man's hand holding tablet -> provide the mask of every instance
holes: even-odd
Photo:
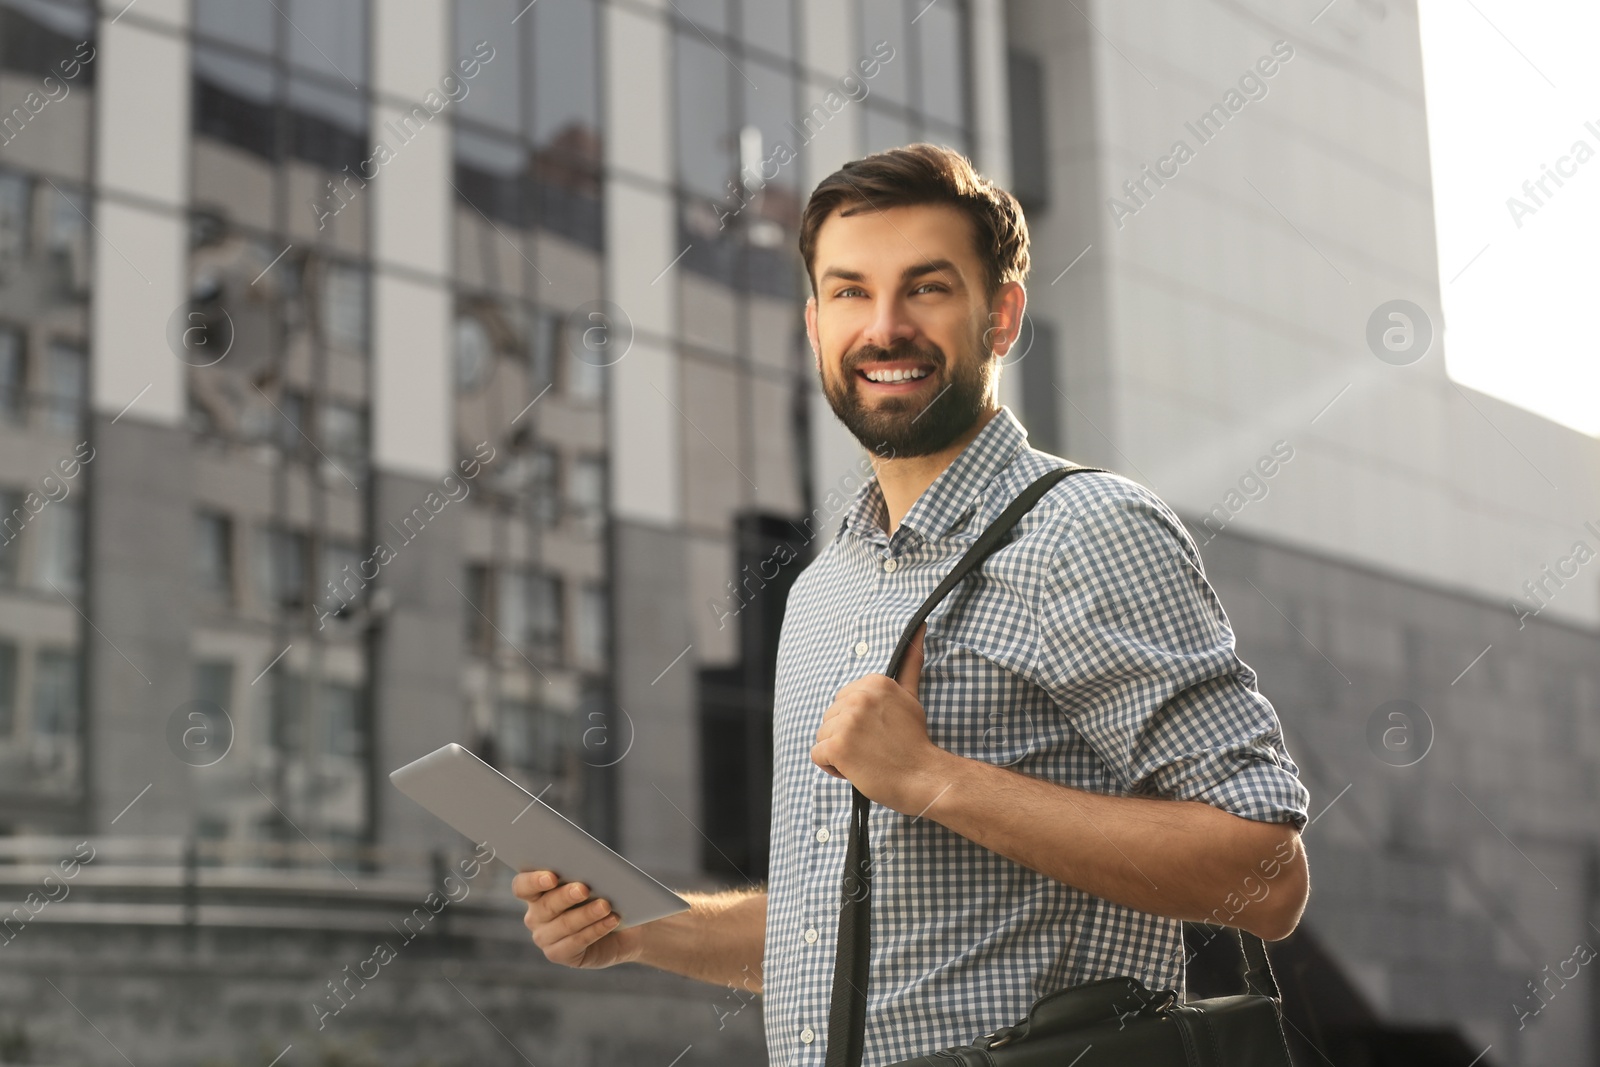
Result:
[[[533,941],[551,962],[577,968],[603,968],[622,963],[640,961],[644,946],[644,925],[617,930],[619,920],[605,899],[588,900],[589,888],[578,881],[561,884],[551,871],[530,871],[515,875],[512,885],[514,894],[528,905],[524,923],[531,932]]]

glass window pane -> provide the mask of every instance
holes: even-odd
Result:
[[[362,690],[355,686],[335,682],[324,684],[321,689],[322,707],[323,747],[326,752],[337,756],[358,757],[363,753],[364,747],[361,726],[361,706]]]
[[[59,341],[50,343],[46,364],[47,377],[46,388],[50,426],[69,434],[77,429],[81,409],[86,397],[87,363],[84,351],[75,344]]]
[[[277,159],[277,78],[270,67],[223,51],[197,46],[193,58],[194,80],[193,125],[196,133],[252,153],[266,160]]]
[[[278,15],[270,3],[241,3],[236,0],[195,0],[194,13],[195,28],[197,33],[270,55],[275,51],[274,38]]]
[[[918,135],[924,140],[948,147],[970,157],[969,140],[964,129],[931,123]]]
[[[748,62],[743,67],[756,88],[741,80],[744,91],[744,126],[739,134],[740,171],[750,203],[739,213],[755,242],[769,246],[783,242],[783,233],[797,230],[802,206],[800,187],[802,178],[797,153],[797,138],[789,125],[796,114],[794,79],[787,73],[762,63]],[[725,208],[738,208],[737,197],[723,203]],[[771,232],[781,226],[782,232]]]
[[[231,520],[223,514],[201,512],[196,517],[195,540],[196,579],[201,589],[207,592],[224,596],[230,595],[232,587],[232,564],[231,560],[232,530]]]
[[[285,31],[288,57],[292,64],[342,82],[359,86],[365,84],[367,42],[365,0],[288,0],[284,3],[280,1],[277,6],[284,9],[290,25]]]
[[[709,34],[727,33],[728,29],[728,9],[727,0],[674,0],[673,4],[677,14],[692,25],[688,32],[699,35],[696,30]]]
[[[492,60],[481,64],[478,75],[471,80],[469,94],[453,105],[462,118],[514,132],[521,128],[520,103],[522,92],[522,50],[520,46],[522,23],[512,26],[511,21],[524,4],[515,0],[455,0],[455,59],[476,58],[474,49],[478,42],[487,41],[494,49]]]
[[[493,608],[491,604],[490,569],[482,564],[470,564],[466,567],[464,591],[468,602],[464,612],[465,641],[470,650],[481,653],[490,648],[492,631],[489,622]]]
[[[18,651],[15,644],[8,642],[0,642],[0,738],[9,738],[15,730],[15,720],[18,679],[17,662]]]
[[[878,75],[870,83],[873,95],[891,102],[909,106],[908,64],[904,61],[908,48],[907,17],[902,0],[861,0],[862,22],[861,54],[869,54],[882,41],[894,49],[894,59],[881,65]]]
[[[953,3],[933,3],[923,9],[915,24],[918,42],[917,64],[919,71],[921,109],[931,118],[953,125],[965,125],[964,105],[967,79],[960,30],[961,13]]]
[[[680,32],[677,36],[677,138],[679,177],[685,188],[717,202],[729,195],[728,183],[734,177],[737,165],[730,107],[730,69],[725,58],[698,36]]]
[[[39,529],[37,574],[39,587],[45,589],[53,588],[72,594],[82,590],[82,507],[74,501],[51,503],[38,518]]]
[[[30,75],[37,80],[47,76],[60,78],[59,64],[78,53],[78,45],[94,36],[93,10],[80,3],[65,3],[60,0],[8,0],[0,11],[0,68]],[[79,77],[92,82],[94,63],[81,66]],[[7,108],[17,104],[13,99]]]
[[[792,57],[794,52],[794,0],[741,0],[741,34],[746,42],[786,58]]]
[[[280,664],[269,675],[270,687],[268,691],[268,714],[264,717],[267,725],[267,745],[282,752],[293,752],[301,750],[304,715],[305,683],[300,676],[289,671]]]
[[[195,668],[195,699],[208,702],[226,710],[232,706],[233,663],[229,660],[198,661]]]
[[[324,338],[329,344],[363,353],[367,344],[367,274],[364,268],[346,264],[331,264],[326,271],[322,285]]]
[[[24,420],[26,409],[26,376],[24,336],[21,330],[8,326],[0,325],[0,421],[20,423]]]
[[[865,113],[864,129],[867,153],[877,152],[911,143],[911,131],[906,119],[869,106]]]
[[[8,279],[13,277],[27,255],[30,243],[31,194],[32,180],[25,175],[0,171],[0,275]]]
[[[590,582],[584,584],[578,606],[576,641],[576,655],[588,664],[599,664],[605,662],[607,647],[608,607],[605,585]]]
[[[540,0],[531,13],[534,20],[533,57],[534,84],[530,136],[537,152],[550,149],[597,167],[600,162],[600,121],[597,78],[597,16],[593,0]]]
[[[528,229],[529,214],[525,209],[522,196],[522,184],[527,162],[526,150],[517,142],[460,128],[455,135],[455,147],[457,196],[472,207],[468,222],[481,224],[480,212],[497,224]],[[496,234],[494,240],[504,240]]]
[[[24,497],[22,491],[0,490],[0,587],[15,587],[19,578],[21,531],[26,528],[31,516],[23,504]]]
[[[81,705],[80,660],[76,651],[46,649],[40,652],[35,665],[33,726],[35,733],[46,736],[71,736],[77,733]]]
[[[361,169],[369,154],[366,135],[368,114],[368,103],[358,94],[302,79],[290,79],[288,90],[289,150],[292,156],[337,172],[348,166],[356,188],[360,188],[362,173],[371,173],[371,168]]]

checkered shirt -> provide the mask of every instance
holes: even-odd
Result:
[[[1286,749],[1276,713],[1235,651],[1234,636],[1188,532],[1153,492],[1118,475],[1084,472],[1057,482],[1018,523],[1011,539],[954,589],[928,617],[918,694],[932,742],[951,752],[1082,790],[1201,801],[1248,819],[1305,826],[1309,796]],[[889,537],[886,504],[874,475],[846,505],[834,539],[798,577],[788,597],[777,656],[769,896],[765,942],[763,1009],[771,1067],[824,1064],[853,787],[814,766],[809,755],[823,716],[840,687],[869,673],[882,673],[910,617],[991,521],[1034,479],[1067,461],[1030,447],[1021,422],[1004,406],[922,495]],[[1184,989],[1181,923],[1089,895],[991,852],[927,817],[913,818],[872,802],[870,820],[872,891],[870,973],[863,1067],[875,1067],[968,1041],[1023,1018],[1034,1001],[1052,991],[1115,975],[1133,975],[1148,987]]]

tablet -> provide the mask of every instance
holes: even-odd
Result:
[[[687,901],[460,745],[452,742],[390,773],[391,781],[403,792],[475,843],[488,842],[498,858],[517,871],[552,870],[561,882],[580,882],[589,888],[590,899],[605,898],[620,920],[617,929],[635,926],[690,909]]]

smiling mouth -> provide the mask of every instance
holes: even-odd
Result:
[[[923,381],[933,376],[933,370],[931,366],[922,365],[914,367],[903,366],[886,368],[878,366],[857,368],[855,372],[857,379],[877,389],[896,391],[911,391],[920,386]]]

